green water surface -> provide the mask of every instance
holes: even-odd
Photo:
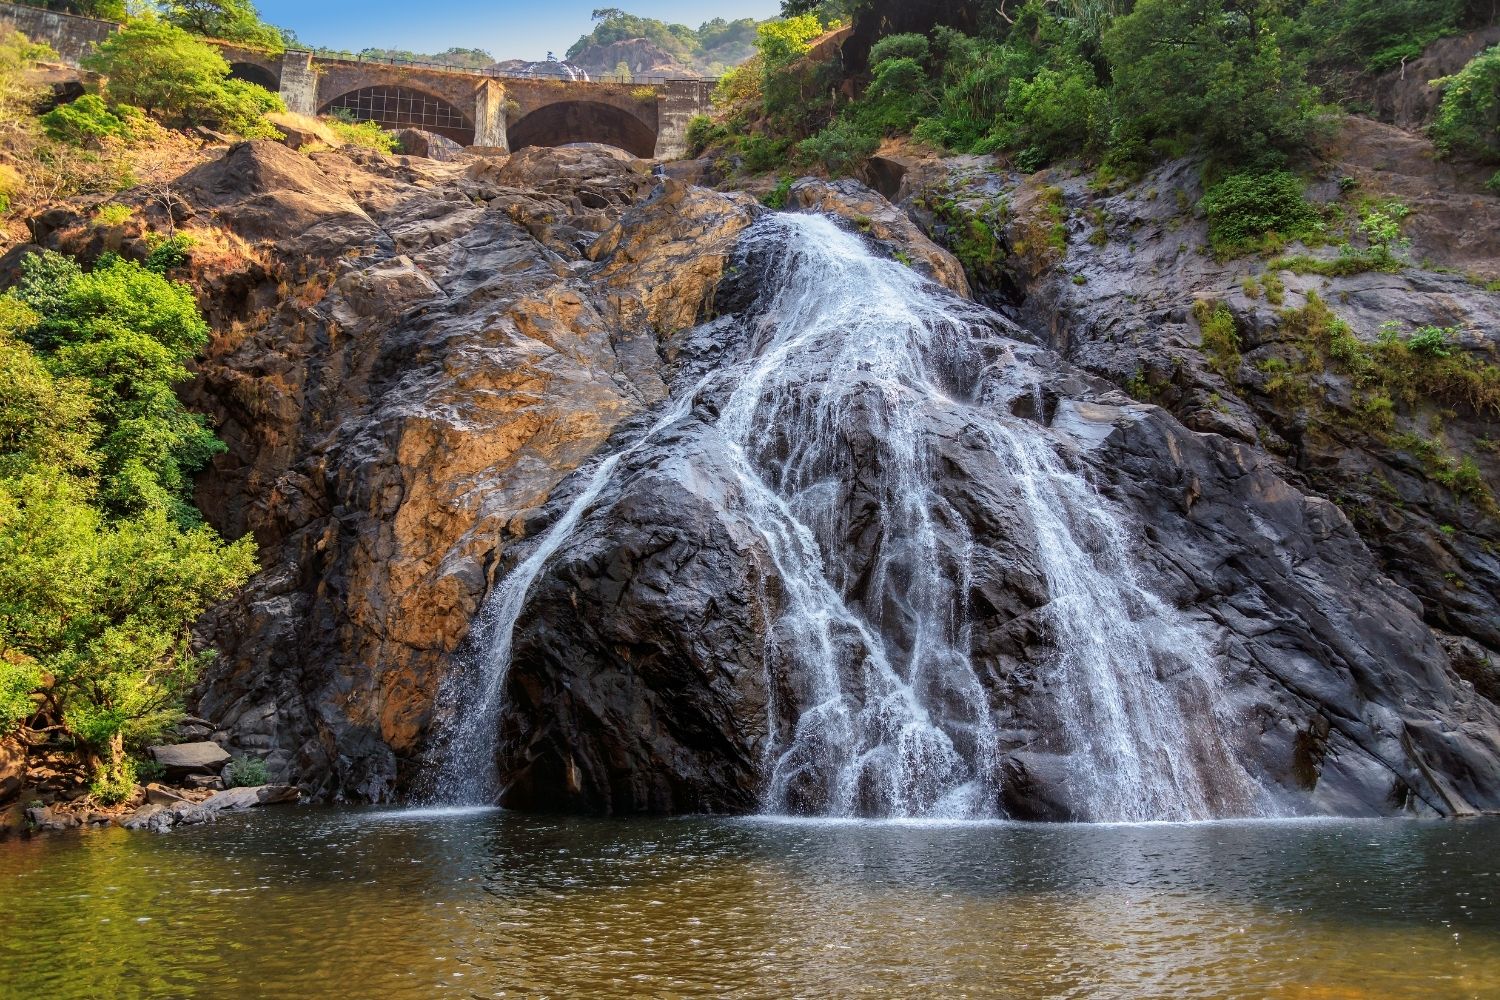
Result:
[[[217,824],[156,835],[111,829],[0,844],[0,997],[670,997],[1326,998],[1500,998],[1500,822],[1330,821],[1117,826],[855,823],[693,819],[656,821],[558,820],[484,810],[410,811],[284,807],[227,817]]]

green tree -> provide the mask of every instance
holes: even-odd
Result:
[[[155,737],[179,715],[181,697],[198,675],[207,658],[191,651],[187,627],[212,603],[229,595],[255,568],[249,539],[227,546],[206,525],[184,530],[156,511],[112,522],[92,502],[87,482],[40,465],[23,475],[0,479],[0,658],[13,667],[0,677],[0,688],[25,672],[53,678],[46,692],[48,713],[94,762],[96,790],[111,800],[124,797],[133,778],[126,746]]]
[[[284,50],[285,38],[279,29],[265,23],[253,3],[248,0],[165,0],[161,4],[164,18],[170,23],[199,36],[229,41],[279,52]]]
[[[135,106],[170,125],[213,124],[252,138],[274,136],[274,131],[261,117],[270,110],[285,110],[279,97],[252,83],[229,79],[230,67],[216,49],[200,41],[175,24],[142,20],[131,23],[100,45],[94,54],[83,60],[86,67],[107,76],[107,94],[113,104]]]
[[[1114,78],[1116,152],[1124,158],[1180,153],[1195,144],[1218,160],[1246,165],[1298,151],[1307,143],[1319,113],[1313,89],[1306,81],[1300,61],[1283,52],[1279,39],[1290,23],[1280,14],[1278,0],[1141,0],[1129,15],[1116,19],[1102,41]]]
[[[190,646],[188,628],[207,606],[225,597],[255,570],[252,540],[225,545],[186,502],[186,475],[219,445],[197,416],[186,413],[171,389],[188,375],[184,363],[202,345],[207,330],[186,289],[116,257],[85,273],[71,260],[49,252],[26,259],[18,287],[0,298],[0,731],[39,713],[95,765],[95,793],[108,802],[125,797],[134,779],[128,749],[156,735],[176,718],[183,694],[206,660]]]

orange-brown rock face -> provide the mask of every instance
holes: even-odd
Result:
[[[186,224],[247,245],[280,286],[251,290],[244,314],[216,339],[191,395],[210,414],[230,448],[200,485],[200,502],[225,534],[255,533],[265,568],[240,599],[213,615],[204,634],[222,651],[196,706],[219,724],[228,745],[268,755],[274,777],[302,781],[317,793],[380,801],[396,792],[401,761],[420,749],[441,680],[466,637],[508,544],[561,479],[596,453],[620,424],[664,398],[658,335],[689,327],[708,310],[735,239],[757,209],[752,200],[657,181],[642,162],[604,147],[528,151],[510,158],[447,163],[350,153],[301,155],[271,143],[250,143],[182,178]]]

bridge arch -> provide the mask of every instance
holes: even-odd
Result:
[[[264,66],[251,62],[242,62],[236,61],[230,63],[230,77],[258,85],[274,93],[280,89],[280,76]]]
[[[514,151],[530,146],[557,146],[581,142],[597,142],[621,148],[638,157],[649,158],[654,157],[657,143],[657,129],[630,112],[610,104],[589,100],[563,100],[547,104],[528,113],[509,125],[507,138],[510,149]]]
[[[378,84],[358,88],[342,94],[325,103],[319,111],[323,114],[344,114],[358,121],[374,121],[388,129],[418,128],[444,136],[466,146],[474,144],[475,127],[472,119],[447,100],[417,88],[390,84]]]

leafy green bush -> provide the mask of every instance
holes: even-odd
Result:
[[[100,206],[95,213],[95,224],[105,227],[113,227],[122,225],[130,219],[135,212],[128,206],[114,201]]]
[[[822,166],[832,177],[854,173],[879,148],[880,136],[869,132],[856,122],[841,118],[799,145],[799,153],[804,159]]]
[[[169,236],[150,234],[145,238],[150,249],[144,264],[147,270],[164,275],[175,269],[186,266],[190,259],[190,251],[193,241],[187,234],[179,233]]]
[[[878,66],[886,61],[898,59],[908,59],[920,64],[926,64],[931,56],[931,44],[925,35],[912,33],[890,35],[880,39],[871,46],[867,62],[872,66]]]
[[[102,98],[93,94],[86,94],[69,103],[60,105],[39,118],[48,136],[58,141],[82,146],[109,138],[124,138],[129,133],[126,122],[111,112]]]
[[[112,512],[123,515],[156,508],[189,525],[200,520],[191,505],[191,475],[224,447],[196,415],[188,414],[177,399],[174,386],[190,377],[185,363],[207,342],[208,328],[199,313],[191,290],[139,265],[108,254],[87,274],[71,259],[49,252],[25,259],[13,296],[36,313],[38,321],[20,332],[20,337],[42,353],[52,374],[84,387],[95,401],[94,417],[99,426],[99,496]]]
[[[792,144],[790,139],[761,133],[746,136],[741,140],[739,146],[746,169],[752,172],[762,172],[772,170],[785,165],[788,151]]]
[[[727,141],[730,136],[728,128],[705,115],[698,115],[691,119],[685,133],[685,139],[690,156],[699,156],[710,147]]]
[[[12,663],[4,654],[0,654],[0,734],[5,733],[32,713],[35,707],[30,694],[42,684],[42,675],[35,663],[17,656]]]
[[[775,187],[761,199],[763,205],[771,209],[779,211],[786,207],[794,180],[792,176],[788,174],[781,177]]]
[[[1453,328],[1442,328],[1434,326],[1424,326],[1413,332],[1406,342],[1407,347],[1413,352],[1423,356],[1432,358],[1447,357],[1451,355],[1450,339],[1457,331]]]
[[[1101,150],[1109,134],[1109,102],[1105,91],[1095,84],[1093,71],[1081,62],[1066,69],[1040,68],[1030,80],[1011,79],[1004,114],[993,135],[1000,147],[1017,150],[1016,163],[1023,169],[1037,169],[1054,160],[1075,154],[1089,155]]]
[[[371,149],[390,154],[396,153],[400,147],[399,137],[394,133],[387,131],[377,122],[369,120],[354,122],[335,117],[326,119],[326,123],[338,138],[342,144]]]
[[[227,787],[253,787],[267,784],[269,779],[267,767],[263,759],[247,756],[240,756],[233,759],[229,765]]]
[[[1230,174],[1208,190],[1202,204],[1208,218],[1210,245],[1220,259],[1260,250],[1269,234],[1274,234],[1285,240],[1302,238],[1317,231],[1318,213],[1304,198],[1304,184],[1297,176],[1285,171],[1273,171],[1265,173],[1245,172]]]
[[[238,79],[227,79],[223,83],[211,109],[214,122],[222,129],[248,139],[265,139],[280,140],[284,135],[264,119],[267,114],[285,112],[286,107],[280,96],[258,85]]]
[[[1200,324],[1203,349],[1213,369],[1227,379],[1233,379],[1241,363],[1241,343],[1237,327],[1232,314],[1222,303],[1209,300],[1197,300],[1193,306],[1193,314]]]
[[[36,710],[100,763],[93,792],[103,802],[119,801],[130,794],[136,775],[125,750],[157,735],[177,717],[182,696],[207,659],[192,651],[187,627],[211,604],[224,598],[254,570],[253,541],[225,545],[190,504],[188,475],[222,444],[178,400],[174,387],[189,376],[185,364],[206,340],[207,329],[189,291],[138,265],[107,255],[87,274],[72,260],[50,252],[25,258],[17,286],[0,298],[0,716],[0,727],[16,722],[21,688],[40,702]]]
[[[133,794],[137,777],[135,763],[130,757],[122,755],[117,761],[113,761],[96,771],[90,786],[90,794],[100,804],[113,805],[125,802]]]
[[[1500,160],[1500,46],[1494,46],[1477,55],[1459,73],[1435,82],[1445,91],[1431,130],[1436,146],[1446,155],[1465,155],[1492,162]]]

